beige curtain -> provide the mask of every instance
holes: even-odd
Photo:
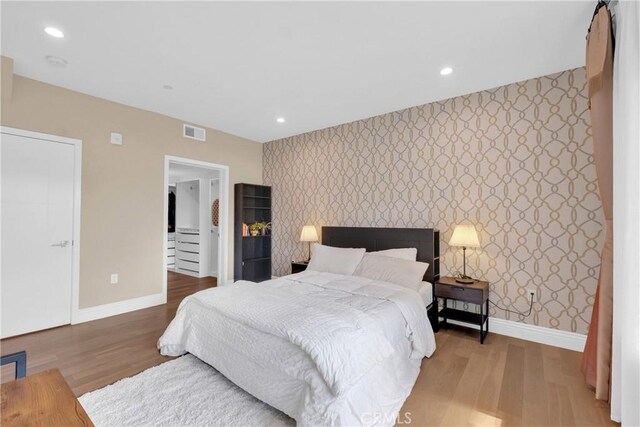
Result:
[[[587,40],[586,68],[595,162],[600,195],[605,219],[606,235],[601,260],[600,272],[590,326],[582,362],[582,370],[587,383],[594,387],[597,399],[609,400],[610,388],[613,306],[613,165],[613,132],[612,128],[613,114],[613,39],[610,14],[606,6],[602,6],[594,17]]]

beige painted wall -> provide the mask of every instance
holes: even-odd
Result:
[[[5,57],[1,57],[1,66],[0,73],[1,79],[0,88],[1,96],[2,100],[10,100],[12,96],[13,82],[13,59]]]
[[[275,276],[289,273],[291,259],[303,259],[307,247],[298,241],[301,228],[304,224],[393,227],[435,227],[441,230],[441,271],[446,274],[462,270],[462,250],[446,245],[456,224],[467,221],[477,225],[483,247],[468,254],[467,273],[491,281],[491,299],[504,307],[527,312],[529,288],[537,291],[532,316],[525,318],[490,307],[492,316],[568,331],[587,333],[599,269],[603,218],[598,194],[584,76],[584,69],[576,69],[464,96],[416,107],[264,144],[264,183],[273,186],[273,259]]]
[[[258,143],[211,129],[207,129],[207,142],[200,142],[182,138],[182,121],[161,115],[115,103],[15,75],[11,99],[2,99],[1,125],[83,140],[82,179],[80,293],[80,307],[84,308],[158,293],[162,292],[163,246],[163,190],[164,158],[165,154],[228,165],[230,169],[230,194],[232,199],[233,184],[239,182],[262,183],[262,146]],[[229,207],[229,278],[232,278],[233,246],[233,199]],[[110,132],[122,133],[124,142],[123,147],[109,144]],[[119,273],[119,285],[110,285],[110,273]]]

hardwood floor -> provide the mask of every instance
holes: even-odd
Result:
[[[615,425],[609,418],[609,404],[596,400],[585,384],[579,370],[581,354],[570,351],[493,334],[488,335],[483,346],[478,343],[477,332],[453,327],[436,334],[437,350],[433,357],[423,360],[421,373],[413,390],[400,412],[399,425],[428,426],[496,425],[561,426]],[[99,388],[168,360],[157,352],[156,342],[174,315],[180,301],[187,295],[215,285],[215,279],[198,279],[169,272],[168,304],[82,324],[58,328],[0,341],[2,355],[25,349],[28,354],[28,374],[58,367],[76,395]],[[10,380],[13,374],[2,368],[2,382]]]
[[[437,349],[433,357],[423,361],[420,375],[412,392],[400,412],[399,420],[403,421],[403,414],[410,413],[411,425],[423,426],[492,426],[496,425],[519,426],[591,426],[618,425],[609,419],[610,406],[606,403],[596,400],[592,391],[585,385],[580,369],[581,353],[489,333],[483,346],[478,343],[478,332],[460,328],[451,327],[436,334]]]
[[[199,279],[169,271],[167,304],[81,324],[65,326],[0,341],[2,355],[22,350],[27,350],[27,375],[58,367],[77,396],[112,383],[119,379],[133,375],[170,359],[160,355],[156,347],[156,342],[174,316],[178,306],[185,296],[216,285],[216,278],[207,278]],[[14,378],[10,367],[2,367],[2,383]]]

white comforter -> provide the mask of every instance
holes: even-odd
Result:
[[[415,382],[422,357],[431,355],[435,349],[435,339],[418,293],[396,285],[358,277],[308,271],[259,284],[242,281],[223,287],[202,291],[185,299],[158,344],[162,354],[175,356],[190,352],[215,367],[244,389],[296,419],[299,424],[393,424],[393,419]],[[384,377],[383,390],[369,390],[378,379],[369,376]],[[273,391],[262,381],[255,383],[254,378],[272,379]],[[388,376],[384,371],[390,369],[400,372]],[[247,375],[250,370],[261,371]]]

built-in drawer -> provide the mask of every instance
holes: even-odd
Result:
[[[188,252],[180,251],[181,250],[177,251],[175,256],[177,259],[190,261],[195,262],[199,262],[199,257],[201,256],[197,253]]]
[[[435,290],[436,296],[440,298],[449,298],[470,303],[481,304],[484,302],[483,295],[483,290],[481,289],[463,286],[451,285],[436,283]]]
[[[179,251],[191,252],[195,253],[199,253],[199,244],[195,243],[188,243],[178,242],[176,245],[176,250]]]
[[[178,243],[183,242],[195,243],[199,243],[200,238],[199,234],[193,234],[177,233],[176,236],[176,240]]]
[[[167,252],[167,256],[170,257],[175,255],[175,249],[171,248],[169,248]]]
[[[167,244],[168,249],[174,249],[176,244],[175,240],[171,240],[169,241],[168,242],[168,246]]]
[[[176,267],[176,268],[191,271],[197,273],[199,273],[199,263],[195,262],[187,261],[179,259],[176,259],[175,263]]]

